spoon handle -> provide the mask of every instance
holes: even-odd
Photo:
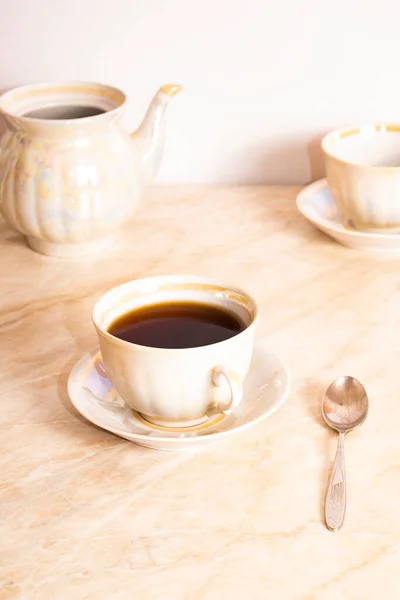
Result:
[[[344,433],[339,433],[338,445],[327,493],[325,505],[325,519],[327,528],[332,531],[336,531],[342,526],[344,519],[346,504],[346,485],[345,464],[344,451],[345,445],[344,443],[345,437]]]

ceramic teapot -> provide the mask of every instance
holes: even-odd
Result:
[[[155,95],[141,124],[132,135],[122,129],[120,122],[126,100],[124,93],[116,88],[101,84],[76,82],[64,84],[37,84],[20,87],[7,92],[0,97],[0,111],[5,120],[6,130],[0,141],[0,210],[7,221],[16,229],[26,235],[29,245],[36,251],[53,256],[77,256],[102,250],[112,241],[114,232],[132,216],[138,204],[143,187],[153,181],[161,161],[164,143],[164,121],[165,111],[171,98],[182,89],[180,85],[167,84],[161,87]]]

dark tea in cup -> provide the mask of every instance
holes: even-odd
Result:
[[[172,302],[156,304],[145,305],[121,315],[109,325],[108,332],[119,339],[136,344],[156,348],[174,349],[199,347],[217,343],[228,339],[244,330],[247,326],[236,314],[219,306],[209,304],[192,302]]]

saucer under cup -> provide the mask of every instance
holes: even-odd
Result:
[[[322,179],[305,187],[297,196],[297,207],[301,214],[319,229],[341,244],[360,250],[376,252],[400,252],[400,234],[376,232],[362,232],[350,227],[349,225],[345,226],[345,220],[333,198],[326,179]]]
[[[212,416],[204,423],[186,428],[162,427],[149,423],[138,413],[125,404],[111,384],[106,375],[99,350],[83,356],[73,369],[68,379],[68,389],[71,402],[79,413],[87,420],[99,427],[138,445],[153,449],[166,451],[181,450],[192,450],[223,442],[264,420],[278,410],[283,404],[289,392],[290,382],[289,372],[281,360],[260,345],[255,345],[249,372],[245,381],[243,399],[230,415],[218,414]]]

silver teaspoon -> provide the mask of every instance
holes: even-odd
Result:
[[[336,531],[343,525],[346,505],[346,484],[344,451],[345,445],[344,441],[346,433],[360,426],[366,419],[368,412],[368,398],[365,389],[357,379],[349,376],[343,376],[336,379],[327,389],[322,401],[322,414],[327,424],[339,433],[338,445],[327,493],[325,505],[325,519],[327,528],[332,531]]]

